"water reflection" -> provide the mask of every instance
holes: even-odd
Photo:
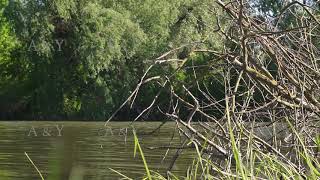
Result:
[[[104,123],[96,122],[0,122],[0,179],[20,179],[29,180],[39,179],[38,174],[23,153],[26,151],[44,175],[46,179],[53,180],[79,180],[83,179],[87,180],[93,179],[97,180],[101,179],[117,179],[120,177],[109,169],[110,167],[130,177],[141,179],[144,173],[143,163],[140,158],[133,158],[133,151],[134,146],[132,134],[132,128],[129,123],[123,122],[113,122],[104,128]],[[167,168],[170,164],[171,159],[176,150],[170,150],[164,160],[163,158],[166,153],[166,149],[160,149],[150,150],[145,147],[154,146],[167,146],[173,135],[174,131],[174,124],[167,124],[160,129],[156,134],[146,134],[161,124],[159,123],[144,122],[146,123],[137,123],[133,126],[137,131],[145,153],[149,168],[156,171],[164,173]],[[173,169],[176,174],[184,175],[182,170],[186,168],[192,160],[192,156],[189,152],[185,152],[178,160]],[[180,142],[180,138],[176,133],[171,146],[178,146]]]

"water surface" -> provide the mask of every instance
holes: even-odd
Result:
[[[103,122],[31,122],[16,121],[12,122],[0,122],[0,180],[33,180],[40,179],[37,172],[24,154],[26,152],[38,167],[45,177],[46,180],[81,180],[120,179],[119,175],[110,170],[111,168],[135,179],[141,179],[144,173],[143,163],[140,157],[134,158],[133,153],[134,145],[132,131],[132,127],[129,122],[111,122],[105,127]],[[174,123],[168,123],[155,133],[149,134],[154,129],[161,124],[157,122],[140,122],[134,124],[145,154],[149,168],[160,173],[164,173],[169,166],[177,149],[170,149],[168,152],[166,148],[154,149],[152,150],[147,147],[172,146],[179,146],[181,139],[176,131]],[[178,159],[173,168],[173,172],[178,175],[184,175],[185,171],[192,161],[193,155],[186,150]],[[169,143],[173,137],[173,142]]]

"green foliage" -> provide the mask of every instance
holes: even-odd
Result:
[[[126,1],[74,0],[66,2],[61,0],[49,1],[21,1],[17,0],[1,6],[5,16],[1,18],[1,32],[0,47],[5,46],[4,52],[0,52],[2,72],[6,72],[6,79],[12,83],[7,82],[1,85],[3,93],[0,94],[5,100],[2,104],[11,104],[2,111],[9,112],[14,118],[37,119],[104,119],[118,107],[128,96],[137,83],[147,67],[153,63],[153,59],[172,48],[184,43],[188,44],[197,41],[207,42],[207,47],[219,48],[222,40],[212,34],[215,23],[209,9],[210,1],[206,0],[197,1],[191,0],[185,1],[179,0],[171,1],[167,0],[161,1],[146,0],[140,1]],[[134,109],[141,109],[147,106],[153,96],[158,93],[159,85],[150,85],[143,88],[141,93],[143,97],[134,105]],[[173,71],[173,66],[169,66],[151,70],[155,73],[160,71],[168,74]],[[188,81],[187,72],[181,72],[179,81]],[[193,59],[201,59],[205,62],[207,57],[195,57]]]
[[[16,40],[12,33],[12,30],[10,25],[6,18],[3,16],[4,9],[7,5],[7,1],[3,0],[1,0],[0,3],[0,47],[0,67],[7,66],[8,66],[10,59],[10,55],[16,45]],[[5,75],[5,74],[4,70],[6,69],[1,68],[3,74],[0,75]]]

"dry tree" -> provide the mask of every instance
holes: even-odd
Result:
[[[158,83],[162,88],[147,108],[143,110],[136,120],[153,108],[157,108],[170,119],[175,121],[181,133],[193,142],[197,146],[204,148],[203,155],[214,161],[215,166],[225,170],[226,162],[231,165],[235,158],[235,146],[239,150],[243,162],[249,162],[253,153],[261,162],[264,156],[271,156],[304,176],[307,168],[311,166],[305,158],[307,153],[312,159],[313,164],[318,159],[317,136],[319,132],[319,121],[320,109],[319,88],[320,73],[318,61],[320,60],[320,49],[316,44],[319,39],[320,22],[315,9],[296,1],[287,4],[274,19],[270,20],[255,14],[251,3],[243,0],[238,0],[227,3],[217,0],[213,14],[218,9],[225,17],[223,25],[216,15],[217,27],[213,33],[218,34],[225,42],[224,48],[219,50],[206,48],[204,41],[189,43],[171,50],[158,57],[145,73],[134,91],[119,109],[128,103],[133,103],[137,97],[141,86],[150,83]],[[203,66],[214,72],[218,64],[221,75],[220,83],[224,86],[224,99],[216,99],[210,90],[201,85],[201,75]],[[194,65],[191,58],[187,56],[183,59],[175,58],[171,56],[187,47],[192,50],[187,53],[208,55],[212,59],[200,65]],[[180,84],[183,89],[184,95],[176,91],[175,73],[186,69],[191,69],[192,83]],[[149,77],[148,75],[154,67],[177,62],[180,64],[171,75],[165,74]],[[157,106],[160,94],[165,92],[169,95],[170,103],[165,110]],[[294,20],[294,27],[284,29],[279,27],[289,14]],[[213,115],[212,110],[221,112],[220,116]],[[181,113],[180,109],[184,109],[184,113]],[[302,151],[305,155],[301,156]]]

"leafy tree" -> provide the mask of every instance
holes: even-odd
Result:
[[[72,0],[67,2],[58,0],[52,1],[43,0],[39,1],[18,1],[9,2],[5,9],[5,15],[11,27],[15,29],[16,45],[9,59],[13,69],[8,73],[15,85],[6,84],[7,93],[2,94],[7,98],[9,92],[15,97],[7,102],[23,102],[24,106],[13,111],[15,116],[21,114],[23,118],[52,119],[78,118],[87,119],[104,119],[118,107],[128,96],[137,83],[147,67],[155,61],[151,60],[174,47],[198,41],[206,42],[203,47],[219,48],[222,40],[212,33],[216,25],[210,12],[211,2],[207,0],[196,1],[192,0],[158,1],[151,0],[129,1]],[[143,97],[134,105],[134,109],[141,109],[147,106],[151,99],[158,91],[159,85],[150,85],[142,89]],[[175,63],[164,68],[155,68],[151,71],[170,72]],[[207,57],[194,57],[193,58],[205,61]],[[177,52],[176,57],[180,58],[183,52]],[[9,71],[9,67],[1,66],[5,71]],[[181,77],[186,76],[183,71]],[[6,54],[11,51],[5,50]],[[11,40],[7,42],[15,42]]]

